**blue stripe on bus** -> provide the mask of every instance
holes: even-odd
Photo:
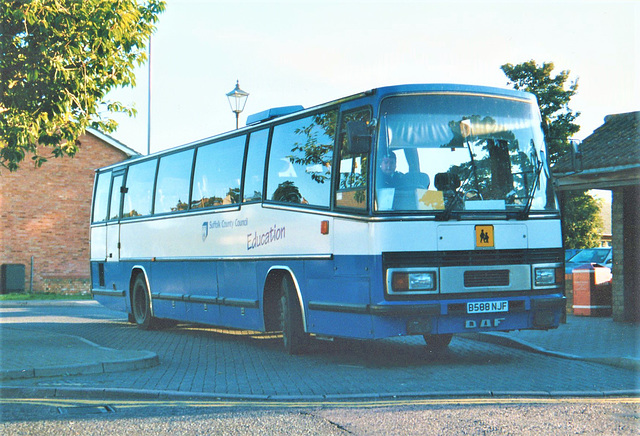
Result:
[[[408,322],[415,322],[418,333],[429,334],[522,329],[533,327],[531,307],[552,311],[556,327],[559,320],[563,299],[562,295],[554,294],[552,298],[527,296],[511,297],[488,296],[483,300],[502,299],[521,308],[512,313],[478,314],[448,313],[449,305],[467,302],[442,295],[442,299],[422,302],[385,302],[382,276],[371,275],[369,271],[383,271],[381,256],[354,256],[350,255],[323,260],[268,260],[234,261],[104,262],[105,288],[98,287],[98,262],[91,263],[95,299],[110,309],[130,312],[129,293],[131,269],[138,266],[148,274],[152,296],[154,316],[188,322],[200,323],[259,331],[264,329],[262,295],[264,283],[270,268],[275,265],[291,270],[303,291],[307,328],[310,333],[358,338],[380,338],[408,334]]]
[[[369,304],[371,289],[378,288],[377,296],[379,300],[383,298],[382,277],[372,286],[369,273],[382,259],[378,256],[336,256],[332,259],[240,261],[179,261],[163,262],[139,261],[131,262],[125,261],[104,263],[105,289],[114,289],[118,292],[125,291],[125,298],[112,298],[109,292],[101,292],[97,282],[98,272],[98,262],[92,262],[94,297],[102,304],[114,310],[130,311],[129,294],[131,270],[136,267],[143,269],[148,276],[153,303],[153,310],[156,317],[258,330],[264,328],[261,303],[264,283],[270,268],[276,265],[291,270],[303,289],[305,308],[310,300],[330,301],[340,304]],[[313,325],[308,325],[309,330],[313,330]]]

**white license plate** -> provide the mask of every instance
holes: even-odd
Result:
[[[489,313],[504,312],[508,312],[508,301],[492,301],[488,302],[467,302],[467,314],[478,313]]]

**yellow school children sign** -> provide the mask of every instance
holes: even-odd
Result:
[[[494,227],[491,225],[475,225],[475,232],[476,248],[494,248]]]

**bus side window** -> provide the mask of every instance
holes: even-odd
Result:
[[[114,175],[111,190],[111,196],[110,205],[109,220],[115,220],[120,218],[121,190],[123,183],[124,174]]]
[[[157,159],[151,160],[129,166],[126,180],[127,192],[124,199],[123,214],[124,218],[150,215],[151,213],[153,190],[157,163]]]
[[[363,109],[343,114],[340,127],[340,132],[339,143],[340,147],[339,166],[339,178],[335,196],[335,206],[341,208],[345,208],[367,210],[368,201],[367,197],[368,187],[368,153],[354,154],[350,154],[347,150],[347,123],[353,121],[360,121],[369,122],[371,117],[369,109]]]
[[[238,136],[223,141],[210,144],[198,148],[197,153],[193,183],[191,205],[192,209],[236,204],[240,203],[240,181],[245,148],[246,136]]]
[[[96,185],[93,202],[92,222],[103,222],[107,219],[109,199],[109,190],[111,179],[111,171],[100,173],[97,176]]]
[[[285,202],[324,207],[328,208],[330,204],[331,169],[335,139],[337,111],[332,110],[275,126],[273,132],[269,160],[267,188],[268,199],[277,202]]]
[[[269,130],[265,129],[251,133],[248,147],[246,167],[244,177],[244,185],[243,202],[260,201],[263,199],[263,185],[267,143]]]
[[[188,206],[189,191],[192,165],[193,161],[193,149],[192,149],[168,155],[161,158],[159,163],[155,197],[154,214],[175,212],[187,210]]]

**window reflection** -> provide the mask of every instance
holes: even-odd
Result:
[[[347,149],[347,123],[354,121],[362,121],[366,122],[370,121],[370,111],[367,109],[344,114],[342,118],[340,132],[340,142],[339,179],[335,203],[337,207],[360,209],[367,210],[368,162],[369,153],[355,154],[349,153]]]
[[[385,100],[382,105],[376,167],[376,210],[496,210],[520,212],[527,210],[554,210],[556,206],[554,197],[548,194],[546,174],[542,170],[540,152],[543,142],[537,106],[527,101],[477,95],[429,95],[394,97]]]
[[[109,190],[112,172],[108,172],[99,173],[97,179],[94,197],[93,222],[101,222],[107,220],[107,210],[109,199]]]
[[[244,185],[244,196],[243,201],[245,202],[262,200],[262,195],[267,143],[269,130],[265,129],[257,132],[252,132],[250,136],[247,156],[247,160]]]
[[[330,201],[331,168],[332,164],[337,115],[337,111],[333,110],[279,125],[274,128],[269,161],[267,190],[272,201],[306,204],[324,207],[329,207]]]
[[[151,213],[153,190],[157,161],[155,159],[132,165],[128,168],[126,184],[127,188],[127,192],[124,198],[123,217],[133,217],[150,215]]]
[[[190,180],[193,157],[193,149],[161,157],[159,165],[155,201],[154,213],[166,213],[187,210],[188,204]]]
[[[191,208],[201,208],[236,204],[240,202],[240,182],[246,137],[240,136],[198,148],[197,152],[191,204]]]
[[[110,207],[109,220],[115,220],[120,217],[121,193],[121,189],[123,180],[123,175],[118,175],[113,178],[111,193]]]

